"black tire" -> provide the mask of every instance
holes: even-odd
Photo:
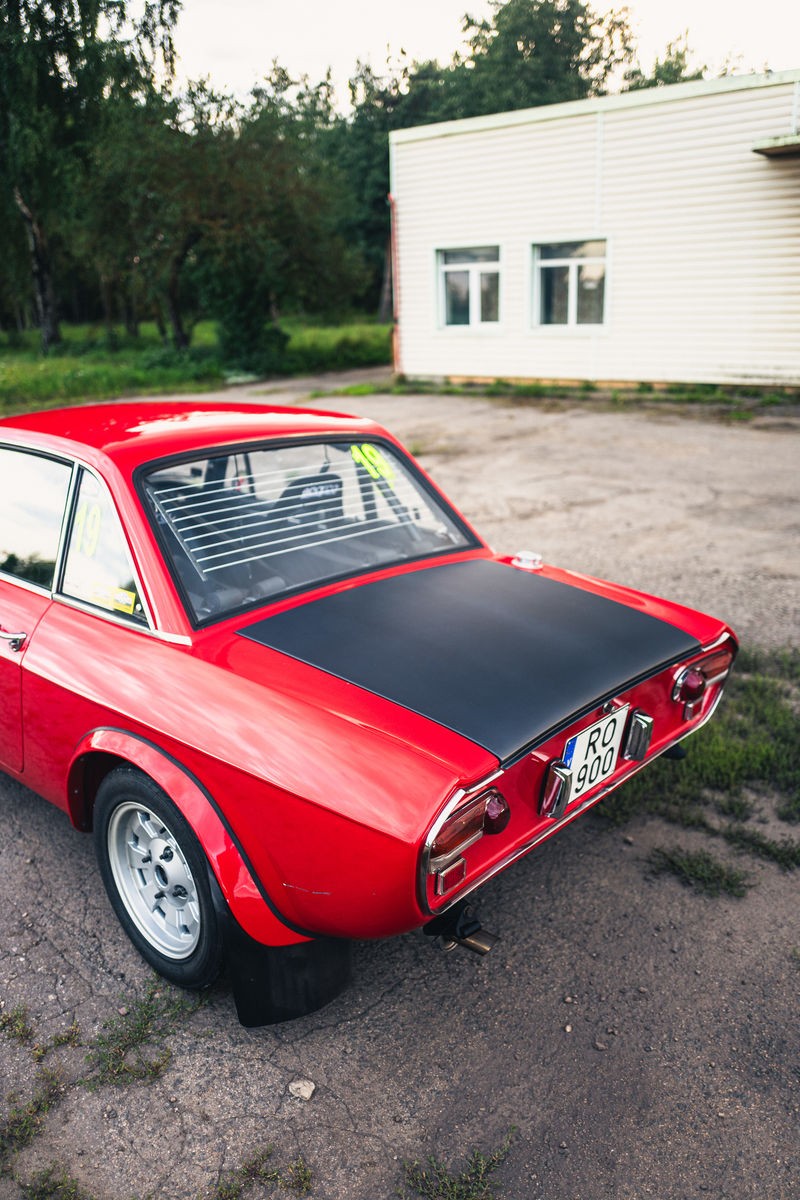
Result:
[[[94,844],[104,885],[119,921],[140,954],[167,980],[182,987],[201,988],[211,984],[221,969],[224,953],[221,923],[212,899],[206,856],[192,828],[163,790],[151,779],[134,768],[120,767],[108,774],[98,790],[94,812]]]

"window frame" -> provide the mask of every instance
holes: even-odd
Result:
[[[502,297],[502,278],[503,252],[500,243],[485,242],[480,245],[467,246],[462,242],[457,245],[436,246],[435,257],[438,303],[439,328],[446,331],[496,331],[501,327],[503,306]],[[469,322],[464,323],[447,323],[447,310],[446,277],[448,273],[468,273]],[[498,320],[481,320],[481,277],[484,273],[497,276],[498,302]],[[445,263],[445,255],[460,250],[464,250],[497,249],[497,259],[472,262]]]
[[[320,580],[299,584],[271,597],[262,597],[237,608],[200,618],[195,617],[193,606],[171,557],[168,546],[150,505],[146,488],[147,476],[175,465],[196,461],[201,458],[305,445],[350,444],[359,440],[358,430],[345,434],[317,433],[201,447],[185,452],[151,460],[136,467],[133,477],[134,486],[149,529],[157,544],[162,564],[179,598],[186,619],[193,630],[200,630],[232,620],[238,620],[257,609],[284,602],[292,597],[330,588],[350,579],[366,578],[378,572],[434,558],[444,559],[486,548],[485,544],[446,497],[425,475],[402,446],[385,437],[369,434],[369,441],[402,459],[404,466],[423,492],[431,497],[435,505],[441,508],[464,537],[464,544],[434,552],[427,551],[420,554],[370,567],[362,567]]]
[[[105,480],[93,467],[79,459],[33,445],[2,441],[0,449],[29,454],[66,465],[70,473],[61,520],[52,583],[49,588],[36,584],[0,570],[0,580],[22,588],[119,625],[143,633],[159,635],[146,591],[142,586],[141,577],[125,526],[112,492]],[[145,622],[130,619],[125,614],[102,608],[68,595],[61,590],[68,546],[77,507],[78,485],[82,470],[92,475],[106,495],[116,516],[130,563],[133,577],[145,617]]]
[[[29,455],[64,465],[69,471],[69,475],[58,535],[52,580],[49,588],[0,569],[0,579],[40,595],[52,596],[61,571],[65,530],[71,506],[75,474],[73,460],[68,457],[32,446],[3,442],[0,446],[0,451],[6,450],[11,452]]]
[[[531,310],[530,324],[532,329],[558,335],[592,335],[608,329],[609,317],[610,244],[608,237],[598,234],[578,238],[573,235],[557,237],[535,238],[530,240],[529,268],[532,276],[529,291]],[[581,266],[600,263],[604,266],[602,320],[597,322],[577,322],[579,289],[578,273]],[[541,309],[543,296],[542,273],[550,267],[568,267],[567,322],[546,322],[541,319]],[[590,255],[573,258],[542,259],[540,250],[549,246],[583,242],[604,242],[605,252],[604,256]]]
[[[82,611],[99,616],[130,629],[151,633],[155,631],[153,617],[130,544],[126,529],[113,495],[106,482],[95,469],[74,459],[66,509],[68,518],[62,527],[57,568],[54,578],[53,598]],[[84,473],[92,477],[105,497],[116,518],[118,528],[129,562],[137,596],[142,608],[144,619],[140,620],[121,611],[106,608],[63,591],[67,560],[74,526],[77,515],[81,480]]]

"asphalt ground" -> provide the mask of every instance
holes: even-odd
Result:
[[[768,864],[749,866],[757,884],[743,900],[698,898],[670,877],[651,878],[644,867],[649,850],[671,836],[657,820],[640,818],[620,831],[589,814],[486,887],[477,901],[485,926],[502,939],[487,958],[438,951],[420,934],[356,946],[354,985],[325,1010],[292,1023],[253,1031],[239,1027],[226,982],[127,1053],[144,1078],[108,1081],[98,1067],[105,1023],[124,1029],[145,1010],[173,1003],[174,989],[158,986],[117,925],[100,883],[90,840],[72,830],[63,815],[14,782],[0,784],[0,1120],[0,1147],[13,1134],[0,1200],[67,1194],[27,1191],[42,1171],[66,1172],[92,1200],[210,1198],[221,1180],[268,1146],[281,1173],[302,1156],[319,1200],[389,1200],[403,1183],[403,1163],[435,1155],[459,1171],[473,1147],[490,1154],[514,1128],[508,1155],[494,1176],[496,1193],[511,1200],[701,1200],[795,1200],[800,1194],[800,928],[797,879]],[[597,405],[519,407],[462,398],[362,396],[313,404],[371,415],[397,432],[496,550],[537,549],[549,561],[652,590],[726,618],[749,645],[798,645],[800,425],[776,416],[737,426],[663,410],[610,412]],[[256,1183],[242,1193],[254,1197],[282,1194],[277,1185]],[[305,387],[294,383],[284,398],[297,403]],[[689,848],[701,835],[681,832]]]

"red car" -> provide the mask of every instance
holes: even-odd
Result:
[[[708,720],[719,700],[738,645],[725,623],[681,606],[541,563],[536,555],[497,558],[394,439],[371,421],[330,413],[232,403],[109,403],[0,420],[0,767],[66,812],[77,829],[93,832],[101,873],[115,912],[137,949],[164,977],[182,986],[203,987],[227,964],[241,1021],[254,1025],[311,1012],[342,990],[349,976],[349,940],[398,934],[418,927],[483,951],[492,941],[469,912],[466,897]]]

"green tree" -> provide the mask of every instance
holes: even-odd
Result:
[[[491,20],[465,19],[465,32],[469,34],[470,56],[454,67],[459,75],[464,115],[477,115],[579,99],[604,92],[610,77],[633,56],[632,37],[625,11],[599,15],[581,0],[493,0]]]
[[[656,58],[650,73],[646,75],[642,70],[638,61],[626,72],[623,90],[640,90],[646,88],[665,86],[680,82],[703,79],[706,70],[705,66],[691,67],[689,63],[691,52],[688,42],[688,31],[667,45],[663,58]]]
[[[277,326],[281,313],[289,309],[342,311],[357,284],[361,261],[341,234],[337,167],[325,158],[326,134],[332,123],[332,97],[329,79],[313,88],[305,79],[295,82],[277,66],[254,92],[249,107],[218,131],[219,172],[226,186],[209,218],[198,253],[207,306],[218,321],[221,348],[226,359],[237,366],[264,372],[279,367],[286,340]]]
[[[24,226],[28,245],[37,317],[45,350],[60,340],[53,245],[70,238],[66,220],[85,180],[89,150],[96,133],[110,84],[121,78],[151,80],[158,58],[169,75],[173,61],[171,37],[181,0],[147,0],[136,6],[124,0],[0,0],[0,187],[12,200]]]
[[[633,40],[625,12],[598,15],[582,0],[493,0],[491,18],[482,21],[466,16],[462,30],[468,35],[468,49],[443,66],[434,61],[402,63],[382,78],[361,62],[350,83],[353,115],[331,133],[330,153],[345,171],[351,204],[344,228],[349,239],[358,245],[370,269],[369,300],[374,304],[386,291],[390,218],[386,200],[389,187],[388,133],[395,129],[576,99],[603,92],[615,72],[633,59]]]

